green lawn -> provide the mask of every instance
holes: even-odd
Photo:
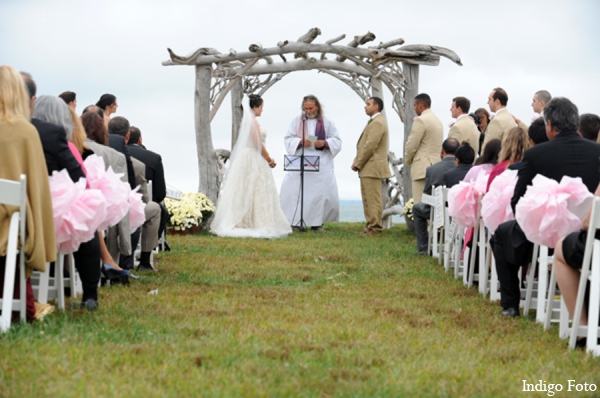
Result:
[[[173,250],[157,257],[160,273],[143,275],[129,287],[116,286],[100,289],[100,309],[92,314],[69,310],[49,315],[43,323],[18,325],[0,337],[0,397],[133,397],[258,396],[459,397],[513,397],[522,393],[524,378],[529,383],[561,383],[565,389],[557,396],[568,394],[568,379],[600,385],[600,359],[570,349],[559,339],[556,327],[545,333],[533,318],[503,319],[498,316],[501,307],[482,298],[474,288],[469,290],[430,258],[416,255],[415,238],[400,225],[376,237],[360,237],[361,224],[344,223],[327,225],[325,233],[296,233],[283,240],[224,239],[206,233],[168,238]],[[156,296],[147,294],[158,288]]]

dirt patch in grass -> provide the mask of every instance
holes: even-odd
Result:
[[[306,272],[295,272],[297,273],[293,273],[288,276],[288,279],[294,281],[306,282],[310,282],[312,279],[311,275]]]
[[[258,351],[259,356],[265,357],[274,360],[286,360],[289,356],[289,351],[285,349],[266,349]]]
[[[330,369],[330,376],[333,380],[338,381],[364,381],[368,380],[371,376],[370,372],[354,369]]]
[[[478,292],[474,290],[464,289],[455,289],[450,291],[450,294],[460,297],[475,296],[479,293]]]

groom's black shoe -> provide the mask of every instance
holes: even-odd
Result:
[[[514,318],[519,316],[519,309],[517,308],[506,308],[508,309],[504,309],[500,314],[502,316],[506,317],[510,317]]]

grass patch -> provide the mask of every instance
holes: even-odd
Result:
[[[567,379],[599,384],[600,359],[567,349],[555,327],[547,333],[532,318],[500,319],[499,308],[443,271],[432,258],[417,255],[414,236],[398,225],[376,237],[360,237],[361,224],[326,224],[326,233],[296,233],[282,240],[221,239],[206,233],[168,238],[173,250],[158,257],[160,273],[147,274],[127,288],[119,286],[100,289],[100,308],[96,313],[55,312],[42,323],[18,325],[0,337],[0,397],[78,397],[306,396],[311,397],[356,396],[443,396],[512,397],[522,392],[522,379],[535,384],[540,379],[567,387]],[[158,295],[147,295],[157,288]]]

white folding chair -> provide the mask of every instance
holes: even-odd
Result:
[[[534,247],[531,265],[527,276],[526,291],[523,314],[526,316],[530,308],[536,308],[536,321],[542,323],[547,330],[549,323],[553,320],[558,321],[558,311],[560,307],[560,301],[554,299],[555,287],[555,279],[549,283],[548,279],[549,265],[553,264],[553,256],[548,255],[549,248],[545,245],[540,246],[535,243]],[[538,278],[537,283],[533,280],[536,270],[538,271]],[[535,291],[535,300],[533,297]],[[547,320],[548,326],[545,325]]]
[[[447,198],[444,194],[444,187],[440,186],[434,188],[434,196],[435,204],[433,208],[434,238],[438,261],[438,265],[442,265],[444,245],[447,223],[446,225],[445,210],[445,202]]]
[[[73,255],[71,254],[65,255],[59,250],[57,254],[57,259],[55,263],[55,270],[54,277],[50,277],[50,265],[48,262],[46,271],[42,273],[37,271],[32,274],[32,281],[34,293],[37,302],[45,304],[50,300],[57,299],[58,309],[65,309],[65,299],[64,290],[67,285],[70,289],[73,298],[81,291],[81,287],[77,283],[78,278],[75,269]],[[64,277],[64,264],[66,258],[69,269],[69,278]]]
[[[464,240],[465,228],[459,226],[456,230],[455,236],[454,237],[453,250],[451,254],[454,256],[454,273],[455,279],[459,279],[465,272],[467,259],[469,255],[469,248],[466,249],[463,257],[462,249]]]
[[[480,273],[479,282],[479,292],[485,297],[488,293],[488,287],[491,283],[490,264],[491,249],[490,242],[491,234],[487,232],[484,224],[481,220],[478,227],[480,228],[479,235],[479,275]]]
[[[480,194],[478,198],[476,211],[477,213],[476,217],[477,223],[474,228],[473,234],[471,242],[471,248],[469,251],[469,256],[467,257],[465,254],[465,258],[468,258],[468,272],[463,272],[463,283],[467,285],[469,288],[472,287],[474,281],[479,281],[479,273],[475,275],[475,263],[477,252],[477,247],[480,246],[480,238],[479,239],[481,232],[485,237],[485,228],[483,227],[483,223],[481,219],[481,207],[482,195]],[[480,247],[480,259],[481,257],[482,251]],[[481,268],[481,262],[480,265]]]
[[[570,348],[575,348],[577,337],[587,337],[587,350],[591,352],[595,355],[600,355],[600,347],[597,342],[600,326],[599,322],[600,300],[600,240],[595,240],[595,234],[600,228],[600,197],[594,197],[593,204],[586,242],[582,266],[579,286],[575,309],[572,318],[572,325],[569,344]],[[586,293],[588,280],[590,283],[590,300],[588,308],[588,326],[580,326],[580,317],[583,309],[584,299]]]
[[[25,269],[25,256],[24,251],[26,236],[26,202],[27,198],[26,189],[26,176],[21,174],[19,182],[2,179],[0,179],[0,204],[19,207],[19,210],[14,212],[11,217],[9,228],[6,260],[4,278],[3,297],[0,301],[2,312],[0,316],[0,332],[5,332],[10,328],[12,315],[12,311],[19,311],[21,320],[26,321],[26,292]],[[19,275],[20,297],[13,300],[15,277],[17,266],[17,252],[19,261]]]
[[[428,232],[428,247],[427,252],[434,257],[438,257],[437,248],[437,233],[434,233],[435,230],[434,225],[434,216],[435,196],[427,194],[422,194],[422,202],[430,206],[431,208],[429,221]],[[432,193],[435,188],[436,187],[432,187]]]
[[[159,253],[159,251],[165,251],[165,246],[166,240],[165,233],[166,235],[166,230],[162,232],[162,233],[159,237],[157,246],[151,253],[151,263],[153,260],[153,255]],[[152,181],[150,180],[148,181],[147,182],[147,187],[149,198],[149,200],[152,200]],[[141,236],[139,241],[141,246]],[[140,252],[141,254],[141,250],[140,248]]]

